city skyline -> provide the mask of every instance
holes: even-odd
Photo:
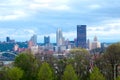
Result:
[[[100,42],[119,42],[120,40],[119,33],[120,35],[120,15],[119,17],[120,12],[119,10],[120,6],[120,4],[119,6],[120,1],[116,0],[105,0],[107,1],[99,0],[90,0],[92,1],[86,0],[60,0],[44,0],[46,1],[38,0],[7,0],[3,1],[0,1],[0,11],[1,9],[0,18],[0,41],[5,41],[5,39],[8,35],[11,39],[15,39],[17,41],[28,41],[32,35],[37,34],[38,38],[38,42],[44,42],[44,36],[50,36],[51,42],[56,42],[56,30],[60,27],[63,33],[63,37],[65,37],[65,39],[73,40],[77,37],[76,26],[79,25],[87,25],[87,39],[90,38],[88,39],[92,40],[94,36],[97,36]]]

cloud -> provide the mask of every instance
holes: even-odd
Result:
[[[41,33],[37,30],[39,29],[29,28],[31,29],[25,28],[27,29],[19,28],[18,29],[10,28],[12,29],[8,28],[0,28],[1,32],[0,33],[1,36],[0,39],[5,40],[6,35],[7,36],[9,36],[13,39],[16,39],[18,41],[25,41],[30,39],[30,38],[33,34],[37,34],[38,36],[38,42],[43,42],[44,40],[44,36],[50,36],[51,40],[51,42],[56,42],[56,31],[54,31],[54,33],[52,32],[48,34],[49,33],[45,33],[39,34]],[[92,41],[95,35],[96,36],[97,36],[99,41],[103,42],[106,41],[110,42],[119,41],[119,37],[118,37],[120,33],[120,27],[117,26],[120,24],[116,24],[116,26],[114,26],[110,24],[107,24],[107,23],[103,26],[87,26],[87,38],[91,40]],[[77,35],[76,32],[77,34],[76,30],[76,26],[74,31],[63,31],[63,35],[65,38],[66,39],[73,40],[75,39]]]
[[[88,38],[92,39],[96,34],[100,39],[100,41],[104,41],[104,39],[108,41],[116,41],[112,39],[120,40],[118,35],[120,31],[120,15],[119,17],[120,11],[120,4],[119,6],[120,1],[118,0],[1,0],[0,2],[0,30],[3,30],[0,33],[1,34],[3,34],[5,35],[1,37],[9,36],[13,35],[18,41],[20,38],[20,37],[25,40],[26,39],[28,39],[25,36],[29,35],[29,37],[34,33],[40,35],[38,36],[42,36],[38,39],[43,40],[43,36],[48,34],[49,35],[53,38],[51,39],[55,39],[55,33],[57,29],[57,28],[61,27],[63,31],[66,38],[70,38],[70,40],[73,40],[76,36],[76,25],[86,24],[88,27]],[[19,27],[21,27],[20,30],[14,31]],[[10,28],[14,29],[15,27],[15,30],[9,30]],[[2,26],[3,29],[1,29]],[[70,34],[69,36],[67,35]]]
[[[31,4],[30,7],[31,9],[36,10],[41,10],[45,9],[52,10],[68,10],[70,8],[66,5],[62,5],[56,6],[45,4]]]
[[[111,42],[115,42],[120,41],[119,35],[120,33],[120,21],[118,20],[107,20],[109,21],[104,21],[104,24],[102,24],[99,26],[94,26],[88,27],[88,35],[87,33],[89,39],[90,38],[92,40],[93,40],[93,36],[98,36],[99,40],[102,42],[106,41]]]
[[[0,0],[1,4],[0,2],[0,12],[1,10],[0,17],[0,21],[4,21],[9,20],[10,21],[11,20],[15,20],[19,19],[24,18],[28,15],[26,11],[25,6],[27,6],[27,2],[24,1],[23,3],[23,0],[6,0],[1,2]]]
[[[38,0],[34,0],[33,3],[32,2],[29,6],[30,9],[35,10],[45,10],[43,9],[52,10],[59,10],[57,11],[62,10],[68,10],[69,8],[70,7],[65,4],[69,1],[67,0],[44,0],[46,1]]]
[[[35,29],[31,29],[27,28],[28,29],[18,28],[0,28],[1,31],[0,32],[1,37],[0,37],[3,42],[8,35],[11,39],[15,39],[17,41],[24,41],[29,40],[32,35],[36,34],[36,30]]]
[[[100,9],[101,7],[102,6],[97,4],[93,4],[89,6],[89,8],[95,10],[96,9]]]
[[[27,15],[25,14],[27,13],[23,13],[25,12],[18,10],[20,11],[15,10],[17,11],[14,11],[10,14],[0,16],[0,20],[3,21],[8,20],[12,20],[19,19]]]
[[[0,16],[0,20],[14,20],[19,19],[23,17],[23,19],[27,17],[25,16],[33,16],[40,11],[44,11],[42,12],[52,10],[54,11],[57,10],[59,11],[64,10],[68,10],[69,8],[70,7],[66,5],[66,4],[68,0],[63,0],[65,1],[61,0],[62,1],[58,0],[44,0],[46,1],[40,0],[8,0],[4,1],[0,1],[1,2],[0,5],[0,9],[1,11]]]

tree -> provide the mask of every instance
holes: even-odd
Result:
[[[74,69],[75,67],[75,70],[79,78],[81,78],[85,80],[87,80],[87,79],[89,76],[89,69],[88,71],[89,67],[89,64],[90,56],[87,50],[80,48],[76,48],[71,50],[70,51],[71,57],[72,61],[71,59]],[[73,63],[73,61],[74,61],[74,62]]]
[[[8,72],[0,70],[0,80],[8,80],[7,73]]]
[[[14,65],[17,67],[21,68],[24,72],[24,74],[23,79],[26,80],[36,80],[37,75],[36,77],[37,73],[38,65],[35,57],[29,52],[24,52],[26,53],[21,53],[15,58]]]
[[[38,74],[38,80],[53,80],[54,78],[53,77],[53,73],[51,68],[48,63],[44,62],[41,66],[39,71]]]
[[[114,80],[114,77],[118,76],[116,75],[118,74],[114,75],[115,71],[114,68],[115,70],[116,64],[117,66],[120,62],[120,43],[116,43],[111,45],[107,48],[107,49],[104,55],[103,56],[105,65],[106,64],[110,66],[106,67],[106,68],[110,67],[109,70],[110,76],[109,74],[110,79],[108,80]]]
[[[116,79],[116,80],[120,80],[120,76],[119,75]]]
[[[7,76],[8,75],[9,80],[20,80],[21,79],[23,75],[23,71],[19,68],[15,67],[8,69],[7,74],[8,72]]]
[[[94,67],[92,73],[90,73],[90,80],[105,80],[105,77],[101,74],[100,70],[96,67]]]
[[[72,66],[73,65],[67,65],[64,72],[63,77],[63,79],[61,80],[78,80],[77,76]]]
[[[58,79],[56,80],[62,80],[62,76],[64,72],[66,65],[66,59],[59,59],[61,60],[56,60],[58,61],[54,64],[56,64],[55,68],[57,77]]]

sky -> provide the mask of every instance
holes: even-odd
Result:
[[[64,35],[65,39],[74,40],[75,37],[76,39],[76,33],[77,25],[87,25],[87,38],[88,38],[92,41],[95,35],[96,36],[97,36],[99,41],[102,42],[119,42],[120,40],[120,4],[119,6],[120,0],[0,0],[0,41],[5,41],[6,37],[7,36],[8,36],[12,39],[14,39],[17,41],[28,41],[33,34],[37,34],[38,40],[38,42],[43,42],[44,36],[50,36],[51,40],[51,42],[56,42],[56,32],[58,28],[61,28],[63,32],[63,37]]]

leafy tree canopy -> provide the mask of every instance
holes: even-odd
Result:
[[[73,65],[67,65],[64,72],[63,76],[63,80],[78,80],[77,76],[72,66]]]
[[[48,63],[44,62],[40,68],[39,72],[38,73],[38,80],[53,80],[53,75],[52,70]]]
[[[97,67],[94,67],[92,73],[90,75],[90,80],[105,80],[105,78]]]

